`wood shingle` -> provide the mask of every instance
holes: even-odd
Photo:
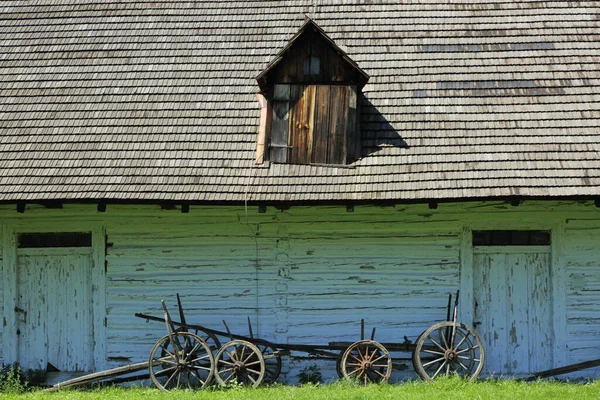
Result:
[[[235,2],[141,1],[137,0],[88,2],[76,0],[52,4],[46,1],[4,1],[0,18],[0,201],[93,200],[187,201],[192,202],[396,200],[400,201],[518,196],[600,196],[600,29],[598,22],[600,7],[594,2],[496,0],[492,3],[428,0],[416,2],[391,1],[374,5],[359,1],[277,1]],[[260,110],[255,94],[259,89],[255,78],[280,53],[301,27],[307,15],[371,78],[363,89],[360,122],[362,156],[345,168],[321,165],[255,164],[255,154]]]

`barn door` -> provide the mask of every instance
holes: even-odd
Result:
[[[551,296],[551,259],[549,246],[501,246],[475,248],[473,257],[474,271],[473,277],[475,309],[474,314],[475,320],[474,324],[484,343],[486,351],[486,361],[485,370],[490,374],[518,375],[548,369],[553,365],[553,333],[552,316],[553,304]]]
[[[36,369],[69,372],[92,370],[93,364],[93,339],[91,287],[91,246],[77,248],[20,248],[17,252],[17,294],[16,305],[18,360],[23,369]]]

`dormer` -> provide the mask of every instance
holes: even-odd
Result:
[[[261,129],[257,154],[257,162],[266,159],[276,163],[303,164],[323,164],[338,165],[351,163],[360,156],[360,141],[358,101],[362,87],[367,83],[369,76],[353,61],[312,20],[307,19],[301,28],[268,66],[256,78],[261,89],[263,113],[261,119]]]

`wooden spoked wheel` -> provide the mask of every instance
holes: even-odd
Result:
[[[378,342],[370,340],[362,340],[354,343],[347,348],[342,357],[341,364],[341,371],[344,378],[355,380],[365,384],[372,383],[386,382],[390,378],[392,370],[392,360],[390,355],[386,348]]]
[[[236,384],[247,385],[256,387],[262,383],[265,377],[266,372],[265,360],[259,348],[250,342],[242,340],[234,340],[225,344],[219,351],[215,357],[216,361],[215,378],[220,385]]]
[[[260,344],[256,345],[263,356],[265,363],[265,376],[263,382],[267,384],[274,383],[280,375],[282,366],[282,362],[281,358],[275,350],[271,347],[267,345]]]
[[[186,332],[175,332],[159,339],[154,346],[149,356],[149,372],[151,380],[157,388],[166,391],[170,389],[200,389],[211,383],[215,364],[212,352],[207,344],[199,336]]]
[[[342,369],[342,359],[345,352],[345,350],[341,350],[343,351],[340,351],[339,355],[336,359],[336,372],[339,378],[343,380],[344,376]]]
[[[213,354],[217,354],[215,353],[221,348],[221,344],[216,335],[213,334],[205,331],[196,329],[193,334],[195,334],[205,341],[211,350]]]
[[[482,342],[478,335],[469,327],[463,324],[446,321],[435,324],[422,333],[416,342],[413,354],[413,365],[419,377],[425,380],[432,380],[441,375],[458,375],[473,380],[477,378],[483,369],[485,354]]]

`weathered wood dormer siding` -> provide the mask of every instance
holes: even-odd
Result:
[[[359,320],[364,317],[368,329],[376,327],[376,339],[382,341],[403,341],[404,335],[413,340],[432,323],[445,318],[447,295],[461,288],[460,319],[469,324],[475,323],[473,261],[473,249],[470,245],[470,231],[486,229],[535,229],[552,231],[551,267],[543,273],[552,283],[542,295],[552,298],[544,307],[550,320],[545,332],[553,337],[552,348],[543,350],[555,366],[589,360],[600,346],[600,300],[596,294],[600,284],[599,254],[596,239],[600,231],[599,210],[591,203],[528,203],[515,207],[502,202],[446,204],[433,211],[425,205],[385,207],[356,207],[352,214],[343,207],[295,207],[283,212],[269,208],[264,215],[251,208],[246,215],[243,207],[192,207],[189,214],[152,206],[109,206],[106,213],[98,213],[93,206],[65,206],[63,210],[33,207],[18,215],[12,207],[0,206],[0,217],[3,225],[2,252],[8,254],[6,234],[31,229],[33,222],[40,229],[72,230],[74,225],[100,226],[107,236],[106,251],[106,335],[94,339],[106,349],[96,365],[109,367],[145,360],[154,342],[165,332],[162,324],[148,323],[133,316],[137,311],[161,316],[159,300],[164,299],[173,308],[175,293],[181,293],[190,321],[221,329],[224,318],[235,332],[247,332],[246,316],[251,316],[255,334],[282,343],[324,343],[331,341],[357,339],[360,331]],[[298,371],[315,360],[305,360],[299,354],[284,362],[284,381],[296,382]],[[335,376],[334,362],[318,362],[326,378]],[[523,349],[530,338],[516,325],[515,339]],[[394,373],[394,379],[414,376],[409,361],[400,361],[406,365],[406,371]],[[491,356],[506,350],[498,346],[487,350]],[[588,370],[578,376],[594,376],[598,370]],[[0,345],[0,355],[6,351],[4,340]],[[499,320],[507,316],[489,314]],[[0,293],[7,283],[3,278]]]
[[[359,116],[357,110],[361,88],[368,78],[344,52],[336,46],[312,21],[308,20],[296,35],[266,70],[257,77],[257,81],[269,99],[272,110],[272,122],[265,127],[269,143],[268,159],[274,162],[296,164],[348,164],[356,160],[360,155],[360,138],[358,126]]]
[[[350,163],[356,159],[357,144],[359,141],[357,125],[357,95],[355,86],[337,85],[329,85],[275,84],[273,89],[272,106],[273,110],[272,123],[268,131],[270,135],[270,160],[276,162],[287,162],[293,164],[336,164],[341,165]]]
[[[270,70],[266,76],[266,84],[275,83],[306,84],[332,84],[359,85],[364,79],[361,73],[352,67],[346,56],[339,50],[335,49],[316,29],[308,26],[283,54],[280,62]],[[314,73],[314,65],[307,69],[307,62],[312,57],[318,59],[318,73]]]

